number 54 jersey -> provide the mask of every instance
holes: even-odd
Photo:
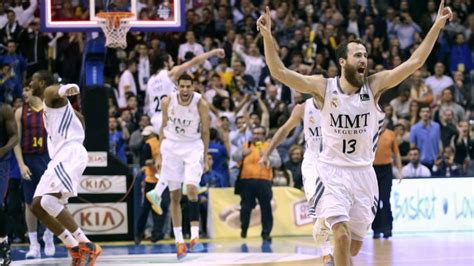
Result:
[[[201,98],[201,94],[194,92],[191,96],[192,98],[189,104],[185,106],[180,104],[178,100],[179,96],[177,92],[171,94],[167,112],[168,120],[164,129],[164,134],[165,138],[174,141],[193,141],[201,139],[201,121],[198,109],[198,105]]]
[[[371,166],[373,162],[377,145],[379,134],[384,122],[385,114],[377,107],[373,93],[368,85],[368,81],[356,92],[351,95],[345,95],[340,86],[339,76],[327,80],[324,104],[321,112],[321,116],[323,139],[323,149],[318,160],[331,165],[350,167],[357,166]]]

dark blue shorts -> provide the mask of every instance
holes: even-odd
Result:
[[[3,206],[3,203],[7,192],[10,174],[10,160],[9,158],[7,159],[1,159],[0,162],[0,207]]]
[[[25,203],[29,205],[32,201],[36,188],[43,174],[46,170],[48,164],[50,160],[48,153],[42,154],[23,154],[25,164],[28,166],[32,174],[31,181],[23,180],[23,184],[22,184]]]

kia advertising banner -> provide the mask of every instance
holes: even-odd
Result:
[[[83,175],[78,187],[78,193],[85,194],[125,194],[127,190],[127,180],[125,175]]]
[[[124,234],[128,234],[128,223],[129,221],[127,213],[127,203],[121,202],[119,203],[105,203],[83,204],[77,203],[68,205],[69,210],[78,224],[87,235],[101,235]]]

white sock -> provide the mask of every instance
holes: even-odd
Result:
[[[78,228],[73,234],[74,238],[79,242],[82,243],[86,243],[91,242],[83,232],[81,229],[82,228]]]
[[[176,243],[184,243],[184,241],[182,231],[182,227],[173,227],[173,230],[175,238]]]
[[[161,197],[164,191],[167,187],[168,186],[168,182],[164,180],[160,179],[157,183],[155,187],[155,190],[158,196]]]
[[[0,237],[0,243],[7,242],[8,242],[8,236],[4,236],[6,237]]]
[[[68,230],[66,230],[57,237],[63,242],[66,247],[71,248],[69,247],[74,247],[79,245],[79,243]]]
[[[28,232],[29,242],[30,240],[30,245],[40,246],[39,245],[37,237],[37,232]]]
[[[199,226],[191,226],[191,239],[199,238]]]
[[[324,256],[328,256],[326,255],[332,254],[332,250],[331,245],[329,241],[325,241],[322,245],[321,247],[322,255]]]

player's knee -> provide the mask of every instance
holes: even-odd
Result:
[[[357,255],[359,252],[361,248],[361,246],[357,246],[351,245],[350,252],[352,257],[353,256],[357,256]]]
[[[181,194],[179,190],[175,191],[172,191],[170,194],[170,200],[172,204],[180,204],[181,198]]]
[[[192,185],[187,185],[187,196],[190,201],[197,201],[198,199],[198,190],[196,186]]]
[[[41,215],[44,211],[41,205],[41,197],[36,197],[34,198],[33,198],[32,202],[30,206],[31,206],[31,210],[37,217]]]
[[[339,223],[334,224],[332,228],[334,236],[336,242],[338,242],[343,245],[349,245],[351,240],[350,238],[350,234],[349,229],[347,223],[343,222]]]
[[[41,199],[41,203],[40,201],[41,206],[47,213],[53,217],[57,217],[59,214],[64,208],[63,203],[62,205],[60,201],[57,197],[49,195],[43,195]]]

